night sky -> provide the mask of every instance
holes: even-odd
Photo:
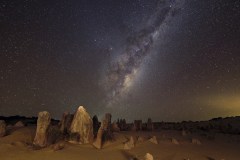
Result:
[[[1,0],[0,7],[0,115],[13,115],[36,116],[39,111],[48,110],[54,118],[60,118],[64,111],[74,112],[79,105],[83,105],[92,116],[96,114],[101,117],[107,112],[112,113],[113,119],[120,118],[126,118],[128,122],[137,119],[146,120],[149,116],[155,121],[205,120],[215,117],[235,116],[240,114],[240,0],[115,0],[54,0],[50,1],[38,0]]]

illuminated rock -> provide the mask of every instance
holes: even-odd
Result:
[[[73,134],[78,134],[79,136],[79,138],[78,143],[83,144],[92,143],[93,141],[93,123],[91,118],[84,108],[83,106],[80,106],[74,115],[74,116],[70,129],[70,133]],[[71,143],[71,140],[70,141]]]

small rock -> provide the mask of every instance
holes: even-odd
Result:
[[[150,153],[146,153],[145,158],[144,156],[145,160],[153,160],[153,157]]]
[[[157,140],[156,136],[153,136],[153,137],[149,139],[149,141],[155,144],[158,144],[158,140]]]
[[[58,143],[54,145],[53,146],[53,151],[55,151],[62,150],[65,146],[65,144],[63,143]]]
[[[137,140],[138,142],[142,142],[146,140],[142,137],[140,135]]]
[[[21,127],[24,127],[25,126],[23,122],[22,121],[19,121],[13,126],[19,128]]]
[[[201,145],[201,143],[198,139],[194,138],[193,137],[191,141],[192,143],[193,144]]]
[[[181,132],[182,136],[186,136],[187,134],[185,130],[181,130],[183,131]]]
[[[179,145],[179,142],[174,138],[172,138],[171,141],[173,144]]]

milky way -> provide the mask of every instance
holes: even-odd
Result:
[[[161,1],[158,5],[156,10],[144,27],[139,31],[132,35],[128,37],[126,43],[126,47],[123,53],[118,57],[112,61],[106,74],[105,84],[105,88],[108,94],[105,101],[107,107],[111,107],[126,93],[133,82],[146,57],[152,54],[151,49],[156,41],[157,41],[159,37],[173,17],[178,14],[182,6],[182,2],[178,1]]]
[[[0,34],[0,116],[17,115],[30,116],[37,116],[38,112],[46,110],[50,112],[53,118],[61,118],[63,112],[68,111],[73,113],[79,105],[83,105],[92,117],[95,113],[99,118],[107,112],[111,113],[113,118],[125,118],[130,122],[136,119],[147,120],[150,116],[155,121],[205,120],[221,116],[232,116],[240,114],[240,56],[239,36],[240,32],[240,0],[114,0],[107,0],[103,1],[95,0],[87,1],[65,0],[51,1],[31,0],[1,0],[0,9],[0,21],[1,25]]]

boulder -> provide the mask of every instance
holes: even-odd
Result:
[[[144,156],[145,159],[143,160],[153,160],[153,156],[149,153],[146,153],[145,158]]]
[[[173,144],[179,145],[179,142],[174,138],[172,138],[171,141]]]
[[[74,116],[70,129],[70,133],[73,134],[77,134],[79,135],[79,139],[78,143],[83,144],[92,143],[94,137],[93,134],[93,123],[91,118],[83,106],[80,106],[74,115]],[[72,140],[69,141],[72,142]]]
[[[73,115],[68,112],[64,112],[60,123],[60,131],[64,134],[70,133],[69,132],[73,118]]]
[[[0,120],[0,137],[2,137],[6,135],[6,124],[4,120]]]
[[[37,124],[37,128],[35,137],[33,143],[35,146],[44,147],[48,145],[47,140],[47,133],[51,120],[50,114],[46,111],[42,111],[44,112],[39,112],[38,117]]]
[[[14,127],[21,128],[19,127],[24,127],[25,126],[23,122],[21,121],[17,121],[19,122],[15,123]]]
[[[196,139],[197,138],[192,138],[191,143],[192,141],[192,144],[202,145],[201,144],[200,140]]]
[[[149,141],[155,144],[158,144],[158,140],[157,140],[156,136],[153,136],[153,137],[149,139]]]

